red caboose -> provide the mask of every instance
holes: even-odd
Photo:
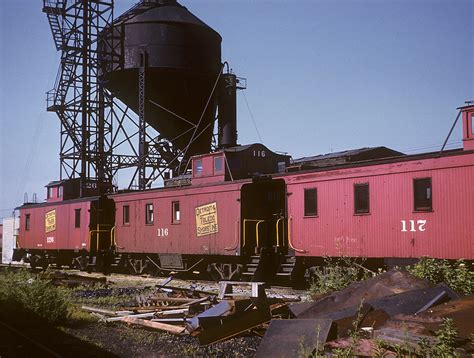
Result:
[[[18,246],[14,253],[14,260],[18,261],[22,259],[30,263],[32,267],[39,266],[46,267],[51,263],[62,265],[75,266],[85,270],[89,262],[90,253],[94,253],[110,248],[111,242],[111,233],[114,218],[113,201],[105,197],[99,197],[77,198],[78,180],[64,181],[52,182],[47,185],[47,198],[45,203],[26,203],[19,207],[20,217],[20,224]]]
[[[265,238],[263,225],[255,233],[258,226],[256,218],[270,220],[275,216],[284,212],[284,201],[276,196],[269,199],[269,205],[263,209],[254,207],[254,199],[260,194],[251,183],[251,177],[285,170],[289,162],[289,156],[273,153],[261,144],[228,148],[211,154],[192,157],[192,177],[183,177],[167,181],[164,188],[138,192],[116,194],[112,196],[116,206],[115,241],[125,263],[136,273],[140,273],[147,267],[162,270],[185,271],[209,271],[218,278],[232,278],[241,272],[243,251],[254,253],[258,237]],[[284,186],[282,180],[278,188],[284,192]],[[278,200],[278,205],[272,203]],[[242,238],[247,242],[242,244]]]

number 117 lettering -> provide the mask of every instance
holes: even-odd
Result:
[[[409,230],[407,230],[407,221],[405,220],[401,220],[402,228],[401,232],[406,232],[408,231],[413,232],[420,231],[424,231],[426,230],[425,227],[427,220],[416,220],[417,230],[415,224],[415,220],[409,220]]]

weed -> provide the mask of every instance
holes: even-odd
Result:
[[[68,327],[69,326],[75,327],[96,323],[98,320],[95,316],[81,309],[79,306],[75,305],[71,305],[70,314]]]
[[[432,344],[429,340],[425,338],[421,338],[418,343],[418,349],[417,353],[423,357],[433,357],[433,348]]]
[[[439,283],[444,282],[455,291],[468,295],[474,293],[474,272],[470,270],[465,261],[461,259],[451,263],[446,260],[434,259],[426,257],[422,257],[415,265],[408,267],[409,272],[416,276],[436,284]]]
[[[452,319],[448,318],[444,318],[439,330],[435,332],[435,339],[436,343],[434,344],[430,341],[426,339],[422,338],[418,343],[419,348],[417,352],[419,356],[420,355],[424,357],[451,357],[458,357],[459,355],[456,351],[456,341],[458,337],[458,332],[456,328]]]
[[[333,258],[327,257],[324,259],[325,265],[317,269],[313,273],[313,281],[310,287],[310,294],[317,294],[326,293],[343,289],[351,283],[355,281],[367,279],[372,273],[356,262],[357,260],[346,257]]]
[[[456,341],[458,337],[458,332],[456,328],[452,319],[448,318],[444,318],[440,329],[436,332],[436,336],[437,342],[434,348],[434,352],[441,357],[456,357],[460,355],[455,351],[455,347]]]
[[[395,351],[396,358],[403,358],[404,356],[404,352],[402,346],[400,344],[397,344],[393,345],[393,347]]]
[[[372,351],[372,357],[377,358],[383,358],[388,354],[388,350],[385,348],[384,343],[382,340],[378,339],[374,340],[375,346]]]
[[[321,328],[319,324],[316,328],[316,346],[314,347],[310,347],[306,346],[305,341],[305,336],[301,337],[299,341],[299,346],[298,357],[318,358],[325,357],[323,353],[324,349],[322,345],[320,343],[320,336]]]
[[[350,345],[346,347],[342,347],[340,348],[334,349],[332,353],[337,357],[351,357],[356,356],[356,352],[357,348],[360,344],[361,336],[359,328],[361,322],[362,316],[362,309],[364,301],[365,300],[361,300],[356,316],[352,322],[352,329],[347,332],[350,338]]]
[[[334,356],[342,358],[347,358],[355,356],[352,346],[348,346],[350,347],[338,348],[333,350],[333,352]]]

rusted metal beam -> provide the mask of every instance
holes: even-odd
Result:
[[[257,327],[271,320],[271,314],[268,305],[253,305],[244,311],[241,311],[229,316],[223,317],[213,322],[214,324],[206,328],[198,335],[198,339],[201,345],[206,345],[227,339]]]

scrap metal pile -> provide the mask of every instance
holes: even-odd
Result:
[[[365,333],[354,348],[353,354],[360,356],[372,356],[377,342],[381,342],[389,350],[403,346],[415,353],[419,348],[420,342],[434,343],[434,332],[439,328],[443,318],[452,318],[459,331],[459,341],[468,344],[470,337],[474,332],[474,297],[461,297],[444,284],[435,285],[415,277],[405,271],[393,270],[367,280],[353,283],[346,288],[315,301],[288,305],[294,318],[289,320],[271,321],[255,357],[266,357],[270,355],[277,357],[296,356],[301,348],[302,336],[307,347],[324,347],[328,349],[347,348],[352,342],[351,334],[356,330]]]
[[[403,270],[393,270],[367,280],[353,283],[346,288],[314,301],[295,303],[296,299],[267,297],[264,282],[220,282],[218,294],[193,289],[173,288],[165,286],[169,281],[159,287],[151,296],[138,296],[136,307],[125,307],[120,311],[112,311],[83,306],[84,309],[96,315],[106,322],[123,322],[182,335],[186,334],[197,337],[201,345],[207,345],[242,334],[255,334],[263,337],[255,357],[284,357],[301,355],[302,344],[306,347],[323,347],[326,351],[346,347],[350,342],[350,334],[356,330],[365,333],[355,349],[357,354],[370,356],[376,341],[383,341],[388,350],[403,344],[416,352],[420,342],[434,343],[434,333],[444,318],[452,318],[459,331],[459,340],[465,352],[469,352],[468,342],[474,332],[474,301],[472,296],[462,297],[445,285],[435,285],[417,278]],[[235,286],[246,286],[251,292],[244,294],[234,291]]]
[[[218,294],[200,291],[193,288],[189,289],[175,287],[171,288],[164,287],[169,281],[157,287],[156,293],[146,296],[140,295],[136,297],[137,305],[133,307],[125,307],[119,311],[104,310],[104,309],[86,306],[82,306],[83,309],[90,312],[106,322],[122,322],[133,324],[177,334],[189,334],[196,337],[202,345],[214,343],[249,331],[261,335],[258,331],[266,323],[273,319],[290,317],[287,303],[295,299],[267,298],[263,282],[220,282]],[[251,293],[233,292],[234,286],[246,286],[250,288]]]

